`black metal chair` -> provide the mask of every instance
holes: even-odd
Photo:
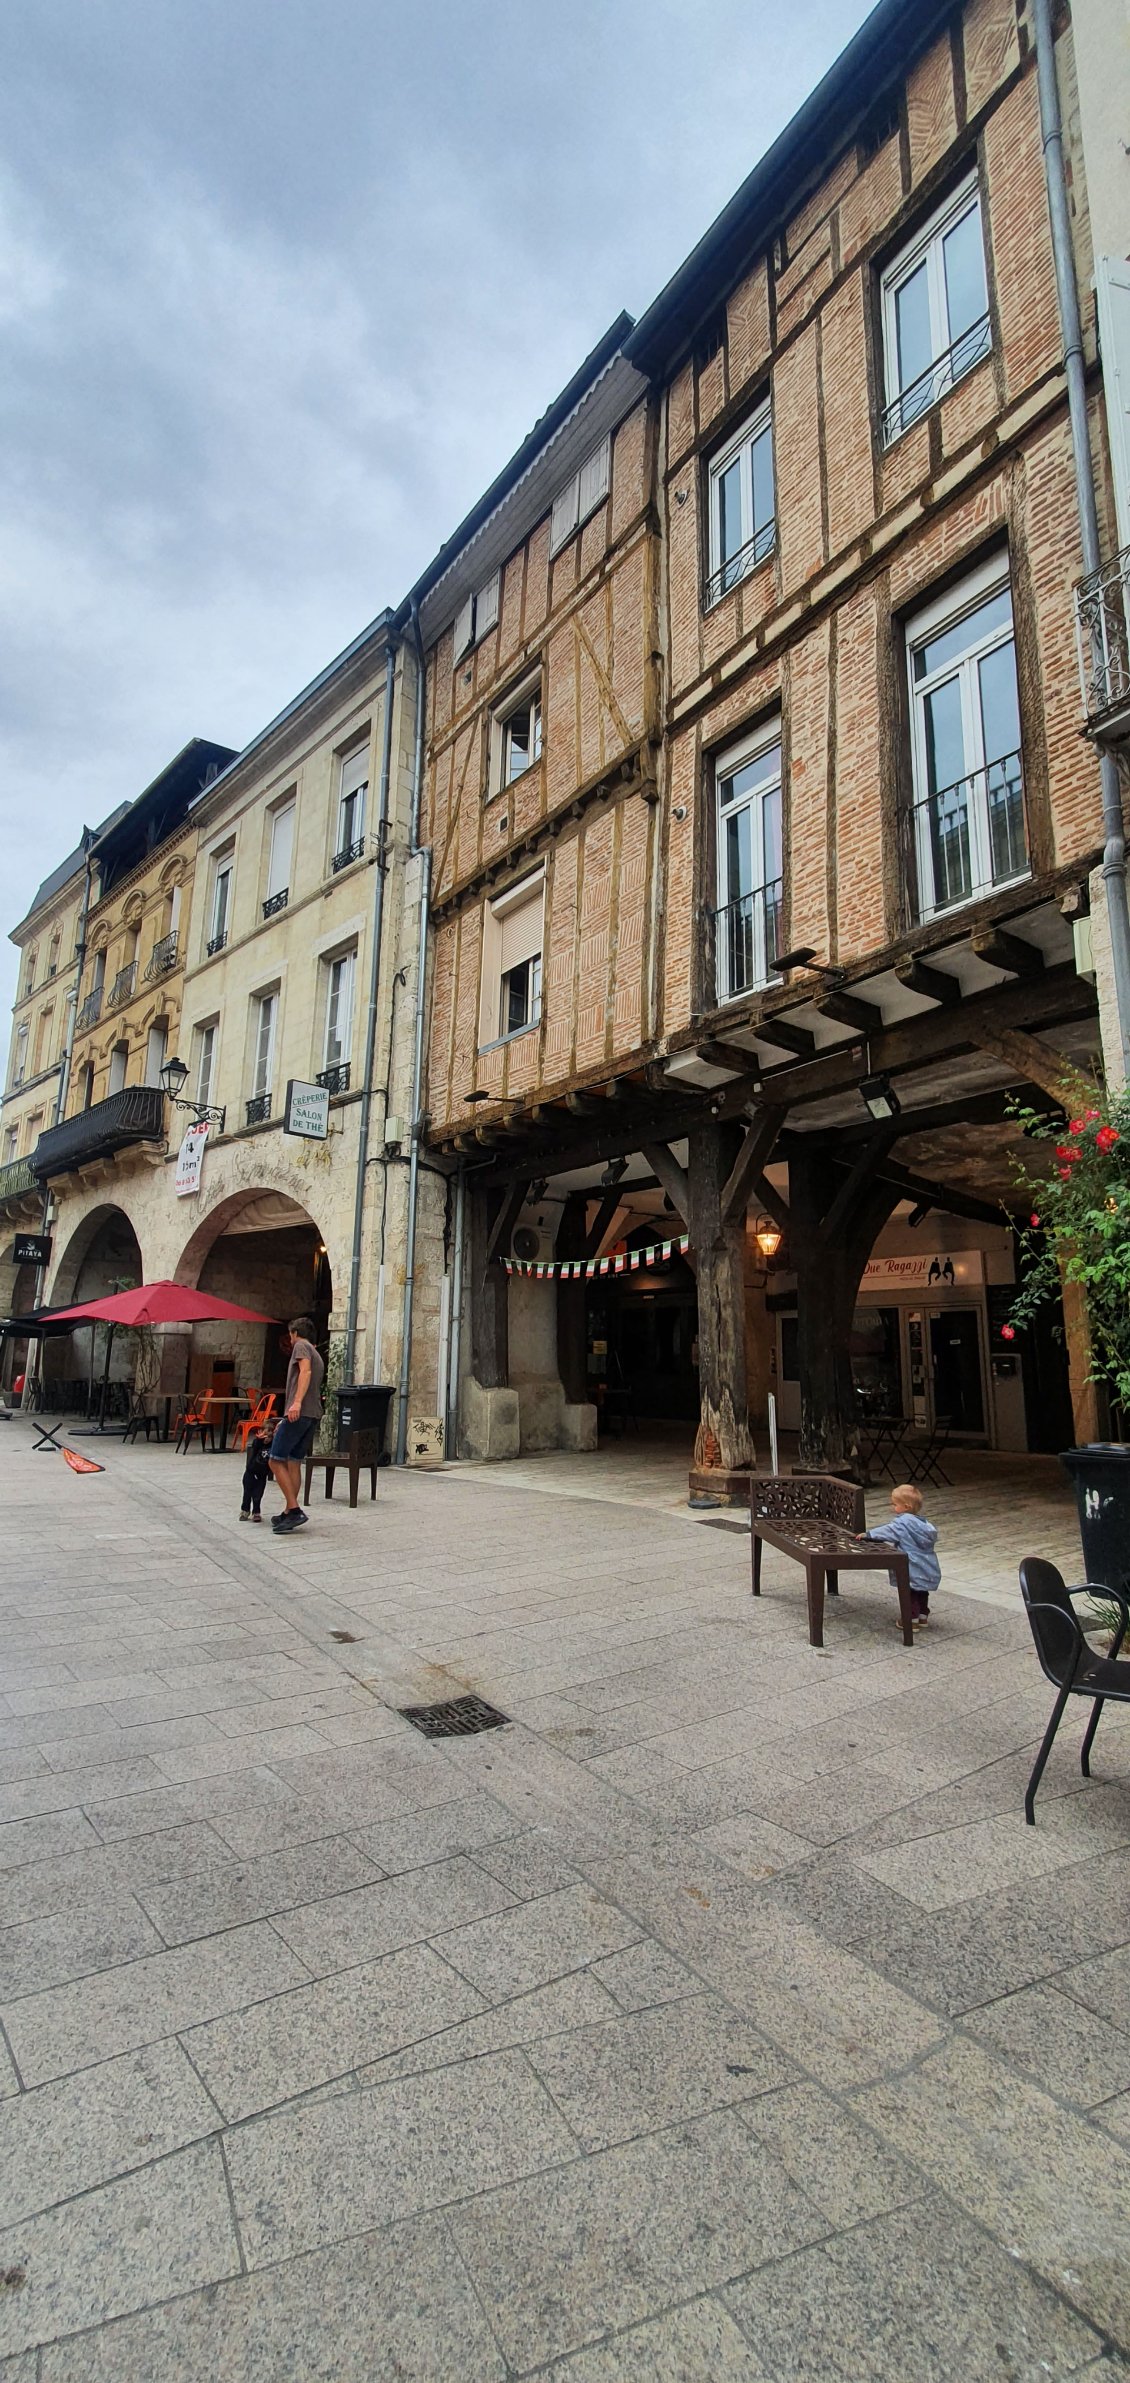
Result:
[[[1122,1592],[1091,1583],[1068,1589],[1058,1569],[1047,1560],[1031,1556],[1020,1563],[1020,1586],[1041,1668],[1059,1693],[1025,1794],[1026,1823],[1034,1825],[1034,1798],[1070,1694],[1092,1697],[1094,1707],[1081,1747],[1082,1776],[1090,1777],[1090,1752],[1105,1701],[1130,1702],[1130,1661],[1117,1660],[1130,1622],[1130,1603]],[[1118,1608],[1121,1619],[1109,1656],[1099,1656],[1089,1646],[1070,1600],[1083,1595]]]
[[[145,1395],[135,1395],[132,1399],[128,1418],[123,1436],[123,1443],[136,1439],[139,1432],[144,1431],[147,1445],[152,1430],[160,1440],[160,1418],[148,1405]]]
[[[950,1485],[950,1478],[941,1461],[949,1447],[951,1432],[950,1418],[938,1416],[927,1438],[923,1441],[906,1443],[910,1459],[907,1477],[911,1484],[934,1481],[941,1485]]]

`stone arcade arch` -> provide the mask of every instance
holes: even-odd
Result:
[[[279,1190],[259,1185],[222,1197],[196,1225],[174,1266],[175,1280],[261,1310],[279,1320],[277,1326],[219,1324],[194,1326],[192,1335],[193,1363],[202,1374],[210,1360],[232,1361],[237,1382],[279,1388],[285,1379],[286,1353],[279,1327],[296,1313],[311,1313],[324,1355],[329,1347],[334,1285],[332,1259],[319,1225],[302,1203]]]

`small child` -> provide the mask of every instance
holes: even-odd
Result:
[[[246,1452],[246,1463],[242,1483],[242,1501],[240,1519],[261,1523],[261,1500],[270,1477],[267,1453],[267,1440],[261,1436],[254,1436],[249,1439]]]
[[[921,1493],[912,1483],[894,1487],[891,1493],[892,1519],[869,1530],[863,1536],[871,1540],[893,1545],[907,1556],[913,1625],[916,1629],[929,1624],[929,1594],[940,1586],[940,1566],[936,1553],[937,1527],[923,1517]]]

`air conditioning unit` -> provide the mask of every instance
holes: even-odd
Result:
[[[511,1244],[511,1255],[513,1259],[524,1263],[545,1262],[553,1259],[555,1233],[528,1222],[521,1222],[514,1228]]]

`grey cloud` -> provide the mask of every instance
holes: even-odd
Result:
[[[616,312],[646,304],[864,16],[863,0],[795,0],[784,40],[776,12],[738,0],[587,0],[552,9],[524,0],[436,0],[413,9],[328,0],[8,0],[0,62],[0,328],[7,359],[0,391],[0,795],[8,924],[86,820],[136,793],[193,732],[240,744],[416,575]]]

